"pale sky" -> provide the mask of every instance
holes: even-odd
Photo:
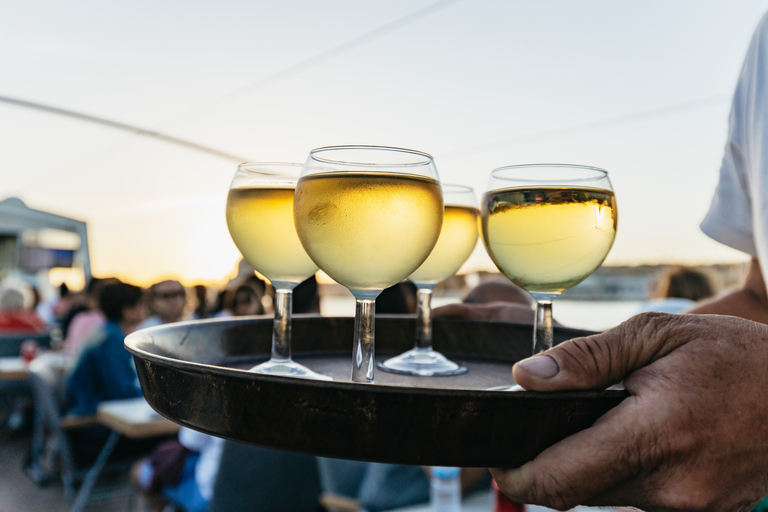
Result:
[[[746,258],[701,235],[697,225],[709,206],[725,142],[730,99],[752,32],[767,7],[757,0],[616,1],[612,0],[315,1],[74,1],[32,0],[7,4],[0,21],[0,95],[42,103],[170,134],[251,160],[304,162],[309,149],[326,145],[367,144],[407,147],[434,155],[442,181],[474,186],[480,196],[490,170],[503,165],[538,162],[580,163],[608,169],[619,201],[619,233],[608,264],[733,262]],[[93,273],[102,276],[116,274],[145,285],[167,274],[181,276],[188,283],[222,280],[240,258],[226,230],[223,207],[236,162],[94,124],[0,103],[0,198],[19,196],[28,206],[88,221]],[[491,266],[482,250],[477,250],[466,270]]]

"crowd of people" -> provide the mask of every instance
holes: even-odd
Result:
[[[519,502],[545,505],[564,510],[580,504],[633,506],[648,510],[690,510],[735,512],[768,509],[768,504],[759,502],[768,492],[768,409],[763,393],[768,383],[768,291],[763,269],[768,265],[768,165],[763,150],[768,114],[767,88],[764,71],[768,60],[768,16],[762,19],[752,39],[733,98],[728,136],[718,184],[712,204],[701,226],[705,233],[717,241],[748,254],[752,259],[743,286],[726,294],[695,303],[682,314],[645,312],[601,334],[573,339],[517,363],[512,370],[516,382],[526,390],[547,391],[603,389],[621,382],[631,396],[590,427],[561,441],[521,467],[490,469],[501,491]],[[139,395],[127,352],[116,350],[117,340],[145,320],[146,312],[141,290],[126,283],[110,282],[97,294],[101,319],[95,313],[83,329],[93,333],[66,349],[75,361],[68,385],[71,408],[90,412],[99,400]],[[470,302],[436,309],[435,314],[495,320],[532,320],[530,301],[494,301],[477,303]],[[260,310],[252,293],[246,290],[236,298],[222,296],[215,309],[223,315]],[[18,313],[18,296],[5,291],[0,299],[0,324],[15,328],[31,320]],[[207,506],[197,471],[199,464],[190,464],[188,482],[194,481],[203,504]],[[182,296],[170,286],[156,293],[152,301],[174,300]],[[174,494],[162,486],[148,489],[170,504]],[[152,482],[151,461],[136,473]],[[375,480],[374,490],[387,489],[387,476]],[[409,491],[420,479],[414,473],[405,478]],[[369,471],[373,474],[398,474],[394,471]],[[56,303],[49,311],[69,309]],[[374,511],[376,501],[362,504]],[[61,300],[76,303],[62,292]],[[262,291],[254,290],[256,298],[265,296]],[[85,313],[95,308],[82,304]],[[63,329],[67,341],[70,325]],[[153,314],[162,322],[160,311]],[[403,495],[403,485],[395,490]]]
[[[60,351],[67,358],[69,370],[65,382],[67,399],[65,409],[68,414],[93,415],[101,401],[142,396],[131,355],[123,348],[123,338],[134,330],[185,320],[270,313],[271,287],[246,268],[209,305],[207,289],[199,285],[188,289],[176,280],[161,280],[145,290],[114,278],[92,278],[82,293],[73,293],[62,285],[57,300],[37,303],[37,311],[23,307],[23,294],[14,288],[7,288],[0,295],[1,314],[24,310],[24,317],[37,319],[29,325],[36,329],[56,328],[61,331]],[[187,512],[209,511],[225,441],[183,427],[175,439],[138,444],[122,439],[116,453],[147,453],[133,467],[131,480],[153,510],[183,510]],[[382,510],[426,501],[429,497],[429,478],[425,468],[327,459],[316,459],[325,492],[348,495],[369,511]],[[532,297],[505,279],[485,281],[467,292],[462,302],[438,309],[436,314],[533,322]],[[680,268],[663,275],[653,297],[693,302],[712,294],[701,295],[700,281],[707,278],[692,270]],[[415,313],[416,289],[410,282],[403,282],[385,291],[376,302],[378,313]],[[320,313],[320,297],[316,278],[312,277],[294,289],[293,312],[298,313]],[[93,460],[106,438],[103,430],[91,427],[72,436],[78,460]],[[488,471],[466,468],[462,480],[465,491],[489,487]]]
[[[135,330],[178,321],[271,313],[272,287],[242,265],[239,274],[209,301],[209,290],[200,285],[188,289],[176,280],[163,280],[143,289],[115,278],[91,278],[83,291],[74,292],[62,284],[53,298],[41,300],[29,285],[19,281],[0,283],[0,333],[51,333],[56,338],[46,356],[55,353],[65,360],[66,371],[61,383],[66,399],[62,406],[62,415],[86,416],[95,414],[101,401],[140,397],[141,391],[132,358],[123,345],[124,337]],[[154,510],[208,511],[224,443],[221,439],[182,427],[178,436],[167,440],[133,441],[122,438],[113,452],[118,457],[128,453],[146,453],[134,466],[131,480]],[[79,465],[88,465],[94,461],[107,437],[107,431],[101,427],[87,427],[69,432],[74,458]],[[405,282],[384,291],[376,307],[380,313],[412,313],[415,309],[415,286]],[[320,313],[320,297],[317,279],[313,276],[293,289],[293,313]],[[382,503],[392,503],[393,498],[385,488],[372,493],[370,484],[366,493]],[[429,481],[421,473],[422,500]]]

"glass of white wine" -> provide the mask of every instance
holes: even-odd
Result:
[[[437,171],[431,156],[418,151],[378,146],[336,146],[316,149],[310,152],[296,188],[294,207],[296,230],[303,246],[314,262],[334,280],[348,288],[356,298],[355,332],[352,377],[353,382],[370,383],[374,381],[374,314],[375,300],[382,290],[404,280],[425,261],[437,241],[441,229],[444,204]]]
[[[423,376],[443,376],[463,374],[467,371],[466,367],[449,359],[432,347],[432,313],[431,302],[433,291],[438,283],[454,275],[472,252],[477,244],[478,234],[478,214],[477,201],[473,189],[466,186],[450,184],[442,184],[445,206],[442,228],[438,241],[428,259],[408,278],[416,285],[418,293],[417,328],[414,348],[378,365],[382,370],[403,374]]]
[[[270,280],[275,289],[274,320],[271,355],[270,360],[251,368],[251,371],[273,375],[299,377],[320,380],[333,380],[328,376],[317,373],[293,361],[291,355],[291,330],[292,290],[300,283],[316,273],[318,268],[307,255],[298,239],[293,219],[293,204],[295,187],[302,168],[302,164],[284,163],[244,163],[239,166],[231,183],[227,199],[226,220],[233,241],[247,262],[260,273]]]
[[[553,342],[552,301],[564,291],[582,282],[600,266],[608,254],[614,242],[617,226],[617,203],[607,171],[592,167],[564,164],[532,164],[503,167],[492,171],[486,191],[481,201],[481,238],[490,257],[504,275],[531,294],[536,301],[536,308],[533,350],[535,354],[551,348]]]

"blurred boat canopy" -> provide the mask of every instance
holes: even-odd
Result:
[[[47,282],[47,273],[53,268],[78,268],[82,270],[86,282],[90,279],[91,271],[86,222],[27,207],[21,199],[11,197],[0,202],[0,279],[12,276],[16,276],[35,281],[43,277]]]

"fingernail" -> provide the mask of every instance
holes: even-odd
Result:
[[[536,356],[524,360],[519,363],[519,366],[532,375],[538,378],[545,379],[549,379],[557,375],[560,370],[558,363],[550,356],[546,355]]]

